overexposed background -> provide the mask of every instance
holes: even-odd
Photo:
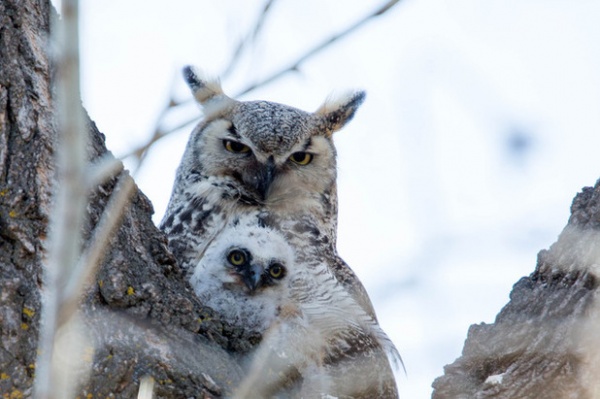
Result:
[[[339,190],[340,202],[339,251],[368,287],[382,325],[402,353],[408,376],[401,376],[399,383],[402,398],[429,398],[433,379],[443,373],[443,367],[459,356],[470,323],[490,322],[507,301],[513,283],[534,270],[537,252],[553,243],[568,219],[571,199],[583,186],[593,185],[600,174],[600,1],[480,0],[404,0],[380,17],[375,18],[310,59],[293,72],[240,98],[276,101],[314,111],[330,93],[353,88],[367,89],[367,99],[352,122],[335,136],[339,157]],[[266,0],[172,0],[168,2],[151,0],[82,0],[82,95],[85,108],[107,138],[107,147],[120,157],[148,140],[154,130],[160,113],[172,92],[179,101],[192,98],[179,73],[184,64],[196,64],[215,76],[225,71],[237,43],[252,29]],[[386,1],[275,0],[257,39],[243,54],[234,72],[223,79],[224,90],[231,95],[283,68],[321,41],[339,32],[382,5]],[[154,203],[156,224],[160,221],[170,195],[174,174],[193,125],[188,126],[154,144],[135,177],[139,186]],[[190,102],[171,113],[160,124],[166,129],[199,114],[198,109]],[[137,164],[130,158],[125,165],[134,170]]]

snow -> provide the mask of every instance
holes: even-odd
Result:
[[[487,384],[493,385],[497,385],[501,384],[504,376],[504,373],[500,374],[488,376],[484,383]]]

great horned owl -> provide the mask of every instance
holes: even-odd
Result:
[[[254,353],[247,378],[238,389],[236,397],[320,397],[397,398],[397,391],[391,362],[400,361],[397,350],[375,320],[356,301],[339,282],[324,262],[300,263],[300,257],[279,231],[259,224],[259,214],[247,214],[231,222],[206,250],[205,254],[193,271],[190,281],[197,295],[231,324],[263,334],[263,340]]]
[[[358,278],[336,253],[337,209],[336,153],[331,134],[343,127],[353,116],[365,97],[365,93],[360,91],[326,102],[313,114],[289,106],[265,101],[237,101],[225,95],[217,81],[202,78],[193,67],[185,67],[184,76],[198,102],[203,107],[204,118],[192,132],[179,168],[168,207],[160,226],[169,238],[169,245],[184,270],[192,268],[203,255],[205,249],[224,227],[230,218],[260,209],[294,244],[309,246],[314,251],[329,258],[327,263],[336,276],[359,301],[370,314],[375,317],[370,300]]]

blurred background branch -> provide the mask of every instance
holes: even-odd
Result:
[[[47,260],[44,270],[44,297],[36,366],[35,397],[41,399],[51,399],[71,396],[75,392],[77,380],[71,376],[82,372],[80,349],[89,344],[89,334],[82,333],[82,326],[77,316],[80,302],[107,250],[109,240],[114,234],[135,187],[133,179],[125,172],[114,191],[85,253],[80,252],[84,242],[83,229],[90,190],[104,183],[123,167],[121,163],[107,157],[100,159],[93,169],[88,167],[88,129],[85,122],[80,97],[79,21],[79,0],[61,0],[61,19],[54,20],[52,41],[57,51],[55,59],[57,67],[57,103],[56,116],[58,121],[59,141],[56,161],[58,173],[53,210],[49,227],[49,244]]]
[[[86,132],[79,97],[80,90],[79,57],[79,0],[63,0],[61,6],[61,21],[55,20],[52,41],[56,43],[57,87],[57,113],[59,137],[59,146],[57,152],[58,181],[49,232],[48,260],[44,271],[45,297],[42,308],[42,323],[40,333],[35,387],[36,397],[40,399],[53,399],[62,396],[57,383],[60,371],[52,368],[56,333],[64,325],[59,320],[62,298],[61,294],[67,279],[73,271],[80,255],[81,236],[87,193],[84,174],[86,169]]]
[[[299,71],[302,65],[336,43],[346,38],[370,21],[384,14],[398,4],[400,0],[389,0],[373,11],[367,14],[337,33],[314,45],[303,54],[286,66],[257,82],[251,83],[232,96],[236,98],[242,96],[267,85],[281,78],[286,74]],[[122,159],[133,158],[136,164],[135,171],[139,170],[143,163],[147,152],[154,144],[166,136],[198,121],[200,117],[184,120],[165,130],[163,126],[164,119],[176,108],[183,104],[174,97],[174,90],[171,90],[171,95],[165,106],[159,114],[153,133],[147,141],[122,157]],[[276,0],[267,0],[262,9],[257,19],[248,33],[239,42],[233,52],[229,62],[220,76],[223,79],[227,78],[237,67],[242,54],[253,45],[260,33]]]

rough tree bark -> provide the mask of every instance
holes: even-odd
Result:
[[[501,311],[493,324],[471,325],[461,356],[452,364],[445,367],[445,375],[435,380],[433,399],[456,398],[597,398],[600,394],[600,380],[598,376],[600,361],[599,307],[597,302],[598,292],[598,272],[600,264],[600,181],[593,187],[586,187],[575,198],[571,207],[571,216],[558,241],[547,250],[540,251],[535,271],[529,276],[522,278],[514,285],[509,302]]]
[[[194,297],[166,246],[166,239],[150,220],[153,210],[148,199],[137,189],[118,232],[113,239],[97,274],[83,301],[88,328],[95,345],[77,356],[89,357],[90,368],[89,377],[80,390],[82,397],[136,397],[141,377],[154,377],[156,397],[182,398],[223,396],[230,392],[240,379],[241,371],[232,353],[244,352],[256,341],[256,337],[248,337],[222,323]],[[44,242],[48,232],[48,224],[55,181],[54,149],[57,137],[52,89],[53,69],[47,52],[51,16],[54,12],[48,0],[0,0],[0,394],[4,398],[29,397],[32,393],[42,300],[42,267],[45,255]],[[82,246],[86,246],[118,179],[114,178],[92,192],[87,208],[88,216]],[[89,120],[89,155],[90,163],[107,153],[103,136]]]

